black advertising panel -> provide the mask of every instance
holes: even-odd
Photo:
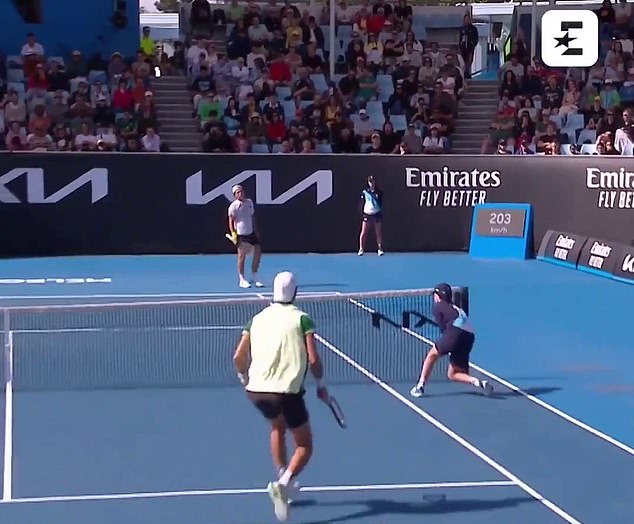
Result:
[[[586,242],[579,257],[577,268],[592,273],[612,274],[616,263],[621,251],[620,245],[615,242],[609,242],[594,238],[589,238]]]
[[[614,266],[612,270],[613,276],[618,279],[627,281],[634,284],[634,247],[621,245],[618,253],[617,253]]]
[[[588,240],[586,237],[570,233],[549,230],[542,241],[537,257],[559,264],[576,268],[581,253]]]
[[[384,194],[384,246],[387,251],[468,251],[473,206],[480,203],[530,203],[534,210],[534,236],[540,240],[549,228],[575,232],[628,245],[634,236],[634,172],[627,171],[623,157],[576,156],[572,157],[511,156],[339,155],[240,155],[132,153],[29,153],[0,155],[0,218],[4,226],[0,256],[71,255],[75,254],[226,253],[234,249],[224,237],[232,185],[241,183],[256,205],[256,216],[264,252],[356,252],[361,219],[359,201],[367,176],[373,174]],[[517,224],[522,217],[512,217]]]

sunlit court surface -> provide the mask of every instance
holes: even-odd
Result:
[[[383,257],[344,255],[265,255],[261,276],[268,287],[243,291],[238,289],[233,256],[60,258],[0,261],[4,390],[0,399],[2,492],[1,523],[197,523],[258,524],[277,522],[265,488],[275,474],[269,454],[267,425],[246,398],[233,372],[231,358],[243,324],[266,304],[275,272],[291,269],[297,275],[301,292],[298,303],[315,318],[328,385],[345,412],[348,427],[340,429],[327,407],[316,399],[314,385],[308,381],[307,401],[315,434],[315,455],[300,480],[304,489],[291,508],[290,522],[391,524],[438,523],[631,523],[634,506],[634,383],[629,372],[634,362],[627,330],[632,287],[537,262],[474,261],[463,255],[387,255]],[[474,374],[494,380],[495,394],[489,399],[470,387],[446,382],[446,362],[441,362],[423,398],[409,397],[435,328],[415,319],[431,312],[430,288],[442,281],[468,289],[470,314],[477,329]],[[405,310],[414,312],[409,329],[401,326]]]

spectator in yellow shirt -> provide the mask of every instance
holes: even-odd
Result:
[[[155,54],[156,42],[150,37],[150,28],[147,26],[143,28],[143,34],[141,38],[140,47],[147,57],[153,57]]]

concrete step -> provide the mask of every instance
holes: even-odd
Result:
[[[158,105],[171,104],[183,104],[192,105],[192,101],[190,95],[185,92],[183,93],[155,93],[154,97],[155,101]]]
[[[480,148],[460,148],[452,147],[451,152],[451,154],[460,155],[476,155],[480,154]]]
[[[184,118],[187,116],[191,117],[193,110],[191,106],[184,106],[180,108],[164,108],[160,106],[157,109],[157,111],[159,118],[165,121],[172,118]]]
[[[201,147],[200,145],[196,146],[187,146],[175,145],[173,146],[170,142],[170,151],[173,152],[180,152],[184,153],[193,152],[200,152],[202,148]]]
[[[169,122],[161,124],[161,133],[178,134],[183,134],[198,133],[199,129],[196,125],[180,126],[175,126]]]

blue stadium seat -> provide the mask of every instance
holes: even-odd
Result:
[[[619,90],[619,94],[623,102],[627,102],[629,103],[634,102],[634,86],[624,86]]]
[[[581,114],[577,113],[575,114],[569,114],[566,119],[566,124],[564,125],[568,128],[577,129],[582,129],[585,127],[584,116]]]
[[[570,148],[571,150],[571,144],[562,144],[560,147],[560,154],[563,155],[571,155]]]
[[[577,139],[577,144],[581,145],[587,142],[594,144],[597,138],[597,131],[594,129],[582,129]]]
[[[316,152],[319,153],[328,154],[333,152],[332,149],[331,144],[317,144],[316,147]]]
[[[581,148],[581,153],[584,154],[591,154],[589,155],[595,154],[597,150],[596,145],[597,144],[583,144]]]
[[[390,122],[392,123],[394,131],[405,131],[407,128],[407,123],[406,116],[404,115],[391,115],[390,118]]]
[[[255,153],[264,153],[268,154],[270,152],[269,150],[269,146],[266,144],[253,144],[252,147],[252,152]]]
[[[7,81],[10,82],[14,82],[19,83],[24,82],[25,78],[24,72],[23,69],[8,69],[7,72]]]
[[[314,84],[316,89],[317,93],[322,93],[328,90],[328,85],[326,81],[325,75],[321,74],[311,74],[310,77]]]
[[[94,84],[99,81],[103,83],[103,84],[107,84],[107,80],[108,81],[106,72],[104,71],[91,70],[89,73],[88,78],[89,84]]]
[[[272,153],[280,153],[282,150],[281,144],[273,144],[271,150]]]
[[[287,86],[277,86],[275,90],[277,95],[280,100],[283,100],[291,96],[291,88]]]
[[[23,60],[21,56],[19,55],[8,55],[6,61],[7,68],[11,69],[22,68],[23,66]]]

